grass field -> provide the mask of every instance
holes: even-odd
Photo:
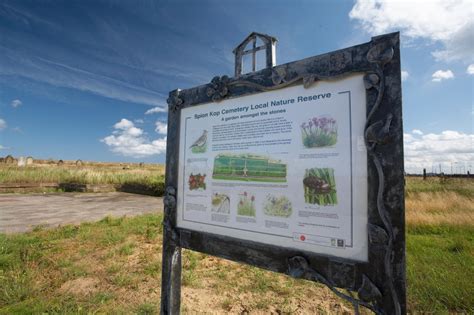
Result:
[[[161,267],[161,215],[145,215],[132,218],[106,218],[99,222],[63,227],[51,230],[38,229],[29,233],[13,235],[0,235],[0,314],[100,314],[104,313],[123,314],[155,314],[159,306]],[[407,178],[406,220],[407,224],[407,272],[409,312],[414,313],[428,313],[435,314],[456,313],[473,314],[474,307],[474,181],[465,179],[433,180],[424,181],[420,178]],[[321,285],[284,276],[190,251],[185,251],[183,262],[183,312],[188,313],[249,313],[350,314],[350,308]]]
[[[110,163],[106,165],[83,166],[79,167],[67,165],[60,166],[54,165],[42,165],[26,167],[21,167],[5,165],[0,164],[0,184],[33,183],[54,183],[65,184],[69,183],[80,184],[111,184],[119,186],[133,185],[142,186],[146,189],[163,191],[164,173],[164,165],[158,164],[148,164],[142,167],[136,165],[131,167]]]
[[[0,165],[0,184],[5,183],[47,183],[51,182],[66,183],[93,184],[121,184],[130,182],[141,183],[150,183],[163,178],[164,172],[164,165],[158,164],[148,164],[143,167],[138,167],[122,166],[118,164],[110,164],[106,166],[83,166],[79,167],[73,166],[61,166],[51,165],[28,167],[21,167],[5,165]]]

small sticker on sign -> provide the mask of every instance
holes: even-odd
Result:
[[[339,245],[339,239],[332,239],[327,237],[315,235],[298,233],[293,233],[293,240],[299,242],[309,243],[310,244],[323,246],[342,247],[340,246]],[[343,243],[341,244],[344,244],[344,242],[342,239]]]

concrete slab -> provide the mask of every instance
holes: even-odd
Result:
[[[109,193],[64,193],[42,194],[0,194],[0,233],[9,233],[24,232],[30,230],[36,226],[41,225],[50,227],[67,224],[75,224],[88,221],[97,221],[108,215],[116,217],[123,216],[132,216],[147,213],[163,211],[163,205],[162,198],[143,195],[132,194],[120,192],[113,192]]]

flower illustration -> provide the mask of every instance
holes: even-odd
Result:
[[[337,125],[336,120],[331,117],[320,116],[322,117],[314,117],[308,120],[308,123],[304,122],[301,124],[302,136],[303,143],[305,147],[310,148],[332,146],[337,142]]]
[[[256,216],[256,210],[254,202],[255,200],[255,196],[247,193],[248,192],[244,192],[240,195],[240,199],[237,207],[237,211],[238,215],[254,217]]]

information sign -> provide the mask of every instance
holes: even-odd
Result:
[[[403,141],[399,33],[374,37],[370,42],[283,65],[275,65],[275,37],[252,32],[234,51],[236,59],[235,77],[219,76],[207,84],[188,89],[171,91],[169,99],[163,245],[161,311],[165,314],[180,314],[181,247],[325,284],[337,295],[353,304],[356,314],[361,305],[378,314],[406,314]],[[265,50],[267,68],[242,75],[242,56]],[[257,38],[265,45],[256,47]]]

